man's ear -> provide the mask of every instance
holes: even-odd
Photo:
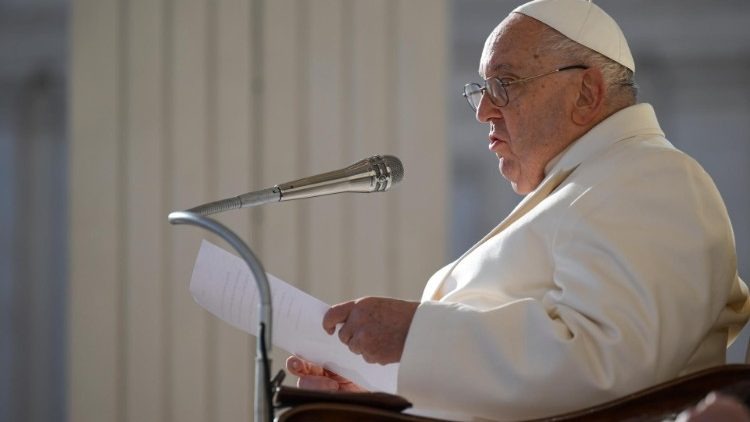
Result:
[[[586,126],[596,119],[601,113],[604,106],[604,100],[606,91],[603,76],[600,70],[595,68],[589,68],[583,72],[582,78],[579,87],[577,98],[572,111],[572,119],[574,123],[582,126]]]

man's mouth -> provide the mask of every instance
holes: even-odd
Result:
[[[504,141],[501,139],[497,137],[492,136],[489,140],[490,142],[488,146],[489,150],[496,153],[499,153],[498,149]]]

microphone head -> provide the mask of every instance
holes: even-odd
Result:
[[[397,157],[390,155],[376,155],[361,161],[349,168],[356,169],[356,173],[363,172],[367,175],[369,180],[367,192],[375,192],[386,191],[403,179],[404,172],[402,163]],[[360,168],[360,163],[365,166]]]
[[[400,183],[403,178],[404,174],[404,169],[402,163],[400,159],[394,156],[390,155],[385,155],[382,157],[385,165],[390,175],[392,184]]]

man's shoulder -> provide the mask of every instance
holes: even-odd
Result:
[[[652,208],[657,204],[662,207],[665,203],[684,203],[686,207],[696,202],[698,196],[703,198],[709,197],[714,204],[722,203],[713,181],[696,160],[673,146],[664,137],[652,136],[636,136],[618,142],[596,156],[591,157],[580,164],[560,188],[560,199],[571,212],[587,214],[593,209],[612,208],[628,209],[634,212]]]
[[[591,157],[580,164],[574,173],[577,177],[590,179],[591,185],[598,185],[610,183],[616,184],[645,182],[656,183],[664,182],[671,183],[673,178],[695,173],[707,176],[699,163],[689,155],[676,148],[664,137],[649,135],[641,135],[624,139],[615,143],[596,156]]]

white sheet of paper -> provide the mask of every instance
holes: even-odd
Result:
[[[351,353],[345,345],[341,343],[336,335],[329,335],[322,329],[322,317],[330,306],[272,275],[267,274],[272,294],[273,319],[272,341],[274,345],[337,373],[371,391],[396,392],[398,364],[382,365],[366,363],[361,356]],[[257,337],[258,333],[258,297],[255,279],[244,261],[240,258],[209,242],[204,239],[196,259],[190,285],[190,291],[198,304],[222,320]]]

